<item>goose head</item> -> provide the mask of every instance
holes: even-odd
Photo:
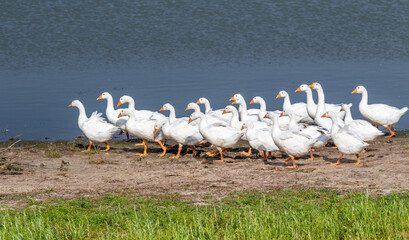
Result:
[[[132,100],[133,100],[132,97],[125,95],[120,98],[118,103],[117,106],[118,107],[123,104],[128,103]]]
[[[159,129],[163,127],[163,126],[168,120],[167,118],[164,118],[157,120],[154,125],[154,134],[156,135]]]
[[[278,95],[277,94],[276,99],[281,98],[287,97],[288,95],[289,94],[285,91],[280,91]]]
[[[275,117],[273,116],[277,116],[275,114],[271,112],[267,112],[264,117],[265,118],[271,119],[271,120]]]
[[[75,107],[80,108],[78,107],[82,106],[82,104],[79,100],[75,100],[71,102],[71,104],[67,107]]]
[[[366,91],[365,87],[363,86],[357,86],[352,93],[357,93],[361,94]]]
[[[234,96],[230,98],[230,101],[233,101],[232,104],[238,104],[243,101],[244,101],[244,99],[242,95],[237,93],[238,94],[234,94]]]
[[[254,97],[251,101],[250,104],[259,103],[262,101],[262,98],[258,96]]]
[[[119,118],[123,116],[130,116],[132,113],[133,112],[128,109],[122,109],[119,114],[118,117]]]
[[[329,111],[325,113],[321,116],[321,118],[328,117],[326,118],[336,119],[337,117],[337,116],[334,112],[330,111]]]
[[[203,97],[202,97],[200,98],[199,99],[196,103],[197,104],[204,104],[209,101],[205,98]]]
[[[168,103],[167,103],[163,105],[162,108],[158,111],[164,111],[166,110],[171,111],[169,110],[174,109],[172,105]]]
[[[190,123],[195,120],[200,118],[200,119],[204,117],[205,115],[203,113],[199,112],[195,112],[190,115],[188,123]]]
[[[226,106],[222,114],[231,113],[236,111],[237,113],[237,109],[233,106],[231,105],[227,105],[229,106]]]
[[[241,130],[247,129],[251,129],[254,128],[254,124],[252,122],[248,121],[249,122],[244,122],[242,126]]]
[[[185,110],[185,111],[192,110],[199,110],[200,112],[200,109],[198,105],[196,103],[192,102],[188,104]]]
[[[346,111],[351,109],[349,108],[351,108],[353,104],[351,103],[347,104],[342,104],[341,107],[340,111]]]
[[[310,86],[309,84],[309,88],[311,88],[315,90],[323,89],[322,88],[322,87],[319,83],[315,82],[316,83],[312,83]]]
[[[307,84],[303,84],[299,86],[300,87],[296,89],[295,92],[300,92],[301,91],[305,92],[310,91],[310,89],[308,85]]]
[[[97,100],[106,99],[112,98],[111,94],[110,94],[107,92],[103,92],[97,99]]]

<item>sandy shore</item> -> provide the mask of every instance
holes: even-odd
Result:
[[[139,157],[134,154],[143,152],[141,146],[134,147],[134,142],[114,141],[110,151],[91,154],[81,153],[84,147],[82,140],[50,143],[22,141],[9,148],[11,142],[5,142],[0,144],[0,205],[9,206],[24,204],[28,198],[39,200],[51,198],[69,198],[81,196],[97,196],[109,193],[127,191],[143,196],[155,194],[178,193],[182,198],[200,202],[209,198],[220,198],[237,191],[265,191],[280,189],[326,188],[343,192],[356,191],[368,191],[371,195],[388,194],[394,192],[405,192],[409,190],[409,139],[407,134],[401,134],[391,139],[380,138],[370,144],[366,153],[362,154],[361,165],[354,166],[355,156],[347,156],[339,166],[330,166],[339,156],[338,150],[327,147],[314,151],[315,160],[307,161],[308,156],[296,161],[298,169],[286,169],[287,164],[283,162],[286,156],[279,152],[274,152],[273,157],[265,161],[254,152],[250,157],[241,156],[240,151],[247,149],[245,144],[230,150],[225,154],[226,162],[211,162],[218,157],[209,157],[203,154],[213,149],[206,145],[198,148],[200,156],[194,157],[183,149],[181,158],[175,159],[167,158],[175,155],[177,149],[170,149],[165,157],[158,157],[162,149],[155,143],[150,143],[147,157]]]

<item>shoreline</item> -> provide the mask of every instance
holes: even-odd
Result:
[[[346,156],[339,166],[329,166],[339,158],[338,150],[327,147],[314,150],[315,160],[307,161],[308,155],[296,161],[298,169],[286,169],[285,156],[279,152],[273,152],[273,157],[266,161],[253,150],[253,154],[247,158],[239,153],[248,149],[246,143],[227,151],[224,163],[212,162],[219,157],[208,157],[204,153],[213,149],[207,145],[198,147],[199,157],[194,157],[184,148],[180,159],[171,159],[177,152],[177,148],[169,149],[165,157],[158,157],[162,150],[157,143],[148,143],[148,157],[139,157],[135,155],[144,149],[140,146],[133,146],[138,141],[128,142],[117,140],[110,142],[111,150],[107,152],[94,151],[90,153],[83,153],[85,139],[49,142],[41,141],[21,141],[10,147],[14,142],[0,142],[0,178],[2,182],[0,189],[0,205],[13,206],[24,205],[30,195],[37,200],[46,199],[86,197],[92,197],[121,192],[133,192],[139,196],[145,196],[169,194],[178,194],[183,199],[194,201],[200,204],[208,199],[221,199],[233,193],[250,191],[265,192],[274,190],[325,189],[338,191],[342,194],[358,191],[367,192],[372,196],[386,195],[394,192],[403,193],[409,191],[409,139],[407,133],[399,133],[396,137],[389,139],[381,137],[370,143],[366,153],[362,154],[360,166],[353,165],[356,161],[355,156]]]

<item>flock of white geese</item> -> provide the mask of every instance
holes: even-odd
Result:
[[[105,152],[110,149],[108,142],[117,131],[125,132],[129,141],[129,134],[143,140],[139,145],[144,145],[144,153],[136,155],[147,156],[147,141],[158,143],[163,150],[162,157],[166,154],[166,139],[173,139],[179,146],[177,155],[172,158],[179,158],[183,145],[189,146],[193,153],[196,154],[195,145],[208,141],[216,150],[205,154],[213,156],[219,153],[221,159],[216,161],[224,161],[223,154],[226,149],[234,147],[239,141],[247,141],[250,146],[249,151],[241,153],[247,156],[251,154],[251,148],[259,150],[266,161],[267,154],[278,150],[286,153],[289,157],[286,162],[293,161],[289,168],[296,168],[295,159],[303,155],[310,154],[310,159],[313,159],[312,149],[324,147],[331,138],[341,155],[337,162],[331,165],[338,165],[344,155],[352,154],[357,156],[356,166],[360,163],[359,155],[367,147],[369,142],[384,134],[378,128],[379,124],[389,130],[391,137],[395,135],[390,126],[398,122],[401,117],[408,110],[407,106],[401,109],[383,104],[368,104],[368,93],[364,86],[358,86],[352,93],[363,94],[358,109],[365,120],[352,119],[350,108],[353,104],[326,104],[323,88],[318,82],[310,85],[303,84],[297,88],[296,92],[302,91],[306,93],[306,102],[291,103],[289,95],[286,91],[280,91],[276,98],[284,98],[282,111],[267,111],[265,101],[259,96],[253,98],[249,104],[259,104],[260,109],[247,109],[246,102],[241,94],[235,94],[230,100],[234,104],[238,104],[239,108],[229,105],[222,109],[213,111],[207,98],[200,98],[196,103],[192,102],[188,104],[185,110],[194,110],[189,118],[185,117],[180,118],[176,117],[175,110],[171,104],[167,103],[158,111],[169,111],[168,117],[160,113],[147,110],[136,110],[133,98],[125,95],[120,98],[117,107],[128,102],[128,108],[121,108],[115,109],[112,96],[106,92],[102,93],[98,98],[107,100],[106,116],[110,124],[102,118],[100,113],[95,112],[88,118],[83,104],[79,100],[75,100],[68,106],[79,108],[78,126],[89,140],[89,147],[86,151],[90,151],[93,142],[104,142],[106,146]],[[314,102],[312,90],[316,91],[318,95],[318,104]],[[202,113],[198,104],[204,104],[206,110]]]

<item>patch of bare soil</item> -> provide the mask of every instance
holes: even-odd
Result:
[[[326,188],[343,192],[356,191],[367,191],[373,195],[407,192],[409,188],[409,139],[407,135],[402,134],[397,137],[390,139],[381,138],[371,143],[366,152],[361,155],[361,164],[357,166],[352,164],[356,162],[355,156],[346,156],[338,167],[329,165],[337,161],[339,154],[336,149],[325,147],[314,151],[315,160],[307,161],[308,156],[297,160],[298,169],[286,169],[290,164],[284,163],[286,156],[279,152],[274,152],[273,157],[264,162],[255,152],[249,157],[242,156],[240,152],[247,149],[245,142],[238,148],[228,150],[225,154],[225,162],[215,162],[219,157],[208,157],[205,152],[215,150],[207,145],[198,147],[199,156],[194,157],[184,149],[180,159],[169,159],[176,154],[177,149],[169,149],[165,157],[160,157],[161,149],[156,143],[149,144],[148,157],[139,157],[134,154],[143,152],[142,146],[134,146],[135,142],[127,143],[123,141],[112,142],[110,151],[91,154],[79,152],[87,146],[73,141],[49,143],[39,142],[20,142],[10,147],[11,143],[0,143],[0,206],[17,206],[25,203],[27,199],[42,200],[53,198],[71,198],[81,196],[97,196],[117,192],[130,192],[139,196],[145,196],[178,193],[182,198],[197,201],[212,198],[220,198],[234,192],[245,191],[266,191],[282,189]]]

